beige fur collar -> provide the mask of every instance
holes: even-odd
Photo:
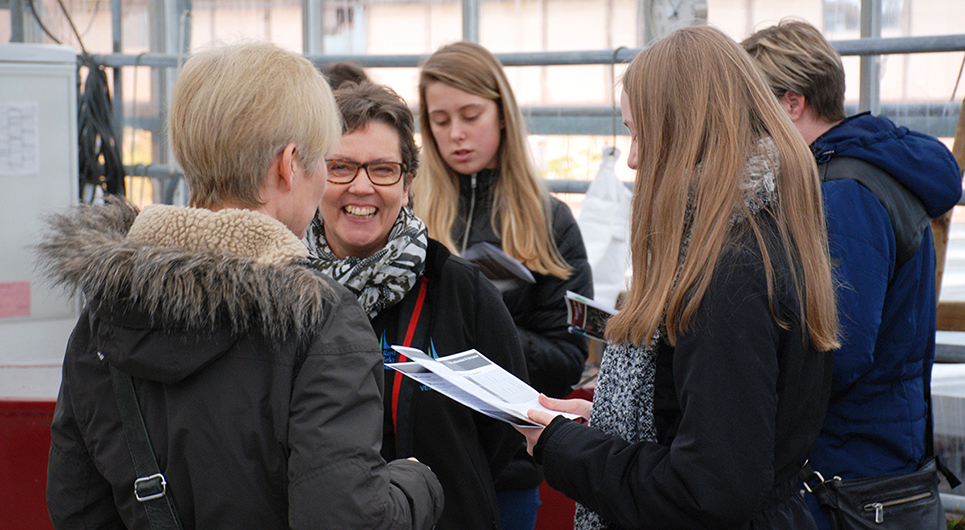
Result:
[[[137,217],[128,234],[130,239],[165,246],[175,246],[204,252],[221,252],[251,259],[261,264],[285,264],[308,257],[307,248],[287,227],[272,217],[255,211],[236,209],[226,209],[215,212],[205,209],[179,207],[167,205],[153,205],[145,208]]]
[[[257,329],[271,337],[306,337],[319,328],[336,299],[329,280],[298,263],[308,250],[286,227],[269,216],[242,210],[211,211],[167,206],[148,207],[143,213],[121,198],[108,197],[104,206],[81,205],[48,218],[49,228],[37,246],[38,264],[49,280],[98,302],[99,310],[124,312],[131,307],[143,312],[159,325],[193,329],[214,329],[226,323],[238,333]]]

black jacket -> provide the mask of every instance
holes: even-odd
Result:
[[[775,262],[775,312],[786,328],[772,318],[761,254],[751,236],[725,250],[714,272],[713,279],[692,320],[691,330],[678,336],[676,348],[663,341],[657,349],[653,407],[658,442],[631,443],[558,417],[545,429],[535,450],[550,485],[622,527],[654,529],[783,529],[814,528],[794,481],[820,431],[830,392],[832,353],[816,351],[805,334],[797,293],[774,230],[766,231],[770,256]]]
[[[552,196],[550,202],[553,224],[553,236],[560,253],[571,268],[571,276],[565,280],[552,276],[533,273],[537,283],[520,285],[502,293],[503,299],[515,322],[523,348],[531,384],[538,391],[557,398],[567,397],[581,378],[588,352],[586,338],[568,332],[565,292],[569,290],[590,298],[593,296],[592,276],[580,230],[567,205]],[[460,175],[460,193],[459,216],[453,228],[452,237],[460,249],[466,240],[466,248],[480,242],[488,242],[501,247],[499,232],[491,223],[492,193],[498,174],[491,170],[483,170],[476,175],[474,187],[472,177]],[[497,482],[497,490],[521,489],[535,487],[541,483],[542,475],[525,450],[525,445]],[[470,209],[472,210],[468,238],[464,238]]]
[[[436,529],[500,529],[498,506],[495,495],[494,480],[510,460],[523,438],[511,425],[478,413],[389,369],[385,369],[385,423],[382,453],[387,460],[413,456],[436,472],[445,492],[446,506]],[[401,302],[379,313],[371,322],[382,345],[385,362],[397,362],[398,354],[389,346],[401,344],[412,329],[411,345],[437,358],[474,348],[491,360],[522,379],[527,380],[525,361],[511,317],[501,301],[499,293],[474,265],[452,255],[441,243],[429,239],[424,274]]]
[[[62,384],[54,416],[47,482],[47,504],[56,528],[149,529],[146,512],[133,496],[134,469],[115,403],[108,363],[131,375],[153,449],[184,529],[391,528],[430,528],[441,512],[442,490],[434,475],[424,465],[405,460],[386,464],[380,455],[383,370],[380,353],[366,316],[347,288],[292,261],[307,254],[301,242],[283,225],[265,215],[239,210],[223,210],[236,221],[230,226],[192,229],[192,219],[207,211],[156,205],[141,212],[149,237],[134,237],[136,210],[117,202],[104,207],[82,207],[69,216],[61,216],[40,249],[53,279],[83,292],[89,301],[71,337],[64,360]],[[154,234],[184,233],[190,244],[151,240]]]

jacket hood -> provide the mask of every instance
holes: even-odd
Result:
[[[810,146],[819,165],[837,156],[857,158],[879,167],[911,190],[924,204],[929,216],[933,218],[940,216],[957,204],[962,194],[962,174],[956,161],[946,146],[933,137],[897,126],[887,118],[873,116],[869,113],[862,113],[845,120],[825,133]]]
[[[323,278],[300,264],[308,250],[284,225],[267,215],[247,210],[208,210],[159,205],[151,206],[141,212],[123,199],[110,198],[104,206],[80,206],[48,218],[48,230],[38,247],[38,263],[51,283],[64,286],[75,295],[82,292],[88,303],[92,336],[100,352],[112,363],[136,376],[170,383],[184,378],[226,352],[244,333],[260,333],[273,342],[290,339],[302,340],[320,326],[335,294]]]

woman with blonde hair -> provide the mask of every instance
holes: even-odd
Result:
[[[586,339],[568,332],[565,293],[567,289],[592,298],[592,279],[581,234],[568,207],[548,193],[530,158],[525,124],[500,62],[487,50],[474,43],[459,42],[439,48],[422,66],[419,83],[421,128],[423,132],[424,162],[412,186],[415,212],[427,224],[429,235],[460,255],[480,244],[491,243],[532,271],[533,282],[519,281],[501,284],[503,299],[513,318],[520,336],[532,385],[543,393],[560,398],[567,396],[582,374],[587,352]],[[533,528],[542,475],[523,449],[497,481],[504,528]]]
[[[185,62],[173,90],[169,125],[173,149],[191,191],[191,208],[157,204],[140,211],[116,198],[101,206],[84,206],[52,219],[51,231],[39,248],[50,279],[84,294],[86,304],[68,344],[51,436],[47,481],[47,505],[54,528],[315,529],[433,528],[445,504],[442,486],[428,466],[406,458],[387,463],[381,458],[383,366],[377,340],[355,295],[331,278],[304,266],[308,251],[301,241],[327,186],[326,156],[341,141],[340,116],[328,84],[307,59],[271,44],[251,42],[200,50]]]
[[[788,529],[815,528],[796,479],[819,432],[830,392],[832,350],[838,346],[836,315],[818,177],[809,152],[743,49],[720,31],[706,26],[680,30],[638,55],[627,70],[621,106],[632,140],[628,164],[636,173],[631,242],[633,278],[626,306],[607,325],[608,340],[594,401],[540,399],[551,409],[580,413],[590,426],[531,410],[531,418],[548,427],[524,433],[550,484],[595,513],[582,512],[579,528],[679,528]]]

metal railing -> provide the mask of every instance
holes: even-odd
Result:
[[[560,106],[524,106],[522,110],[531,134],[568,134],[597,135],[626,134],[619,125],[619,110],[608,105]],[[935,36],[855,39],[835,41],[831,43],[843,56],[865,56],[891,54],[908,54],[965,51],[965,34]],[[584,65],[603,65],[625,63],[632,59],[642,48],[621,48],[609,50],[497,53],[497,58],[507,67]],[[914,104],[883,105],[881,111],[899,124],[935,136],[953,136],[961,103]],[[310,55],[306,58],[319,65],[340,61],[350,61],[365,67],[384,67],[393,68],[418,67],[429,55]],[[156,68],[177,68],[179,59],[178,55],[147,53],[136,55],[123,54],[95,55],[96,62],[112,68],[142,66]],[[179,171],[166,165],[149,165],[126,166],[127,174],[162,179],[178,179],[181,175]],[[590,182],[570,180],[549,180],[548,185],[551,191],[559,193],[585,193]],[[115,111],[115,119],[124,123],[124,116]]]

